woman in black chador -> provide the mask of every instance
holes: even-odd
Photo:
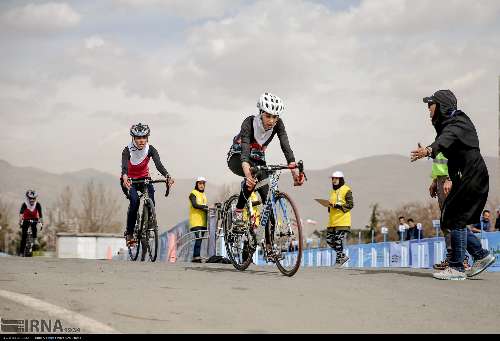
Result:
[[[479,222],[482,211],[487,201],[489,188],[489,177],[486,165],[480,153],[478,136],[475,128],[469,117],[463,112],[457,109],[457,99],[450,90],[439,90],[429,97],[425,97],[423,101],[428,104],[433,124],[437,133],[435,141],[427,147],[421,147],[411,152],[411,161],[426,157],[435,158],[441,151],[448,160],[449,177],[452,182],[452,187],[443,205],[441,216],[441,228],[450,230],[452,251],[449,267],[442,271],[434,274],[436,279],[460,280],[477,275],[495,262],[495,257],[489,254],[488,250],[483,249],[479,240],[465,225]],[[463,263],[466,249],[474,259],[474,263],[471,269],[465,273]]]

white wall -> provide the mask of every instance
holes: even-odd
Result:
[[[111,249],[111,256],[116,255],[120,248],[126,248],[125,238],[121,236],[99,235],[91,235],[77,234],[59,235],[58,233],[57,240],[57,244],[56,253],[58,258],[73,258],[96,259],[107,259],[109,246]]]

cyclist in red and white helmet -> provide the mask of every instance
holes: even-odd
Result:
[[[137,192],[138,189],[142,189],[143,184],[136,184],[132,185],[130,179],[144,179],[150,177],[149,166],[149,161],[152,159],[157,169],[165,178],[169,178],[169,174],[161,162],[158,152],[153,146],[148,143],[150,132],[149,126],[141,123],[133,125],[130,129],[130,133],[132,140],[124,149],[122,153],[122,171],[121,179],[122,189],[130,201],[127,217],[127,229],[125,233],[128,242],[133,240],[133,231],[137,217],[137,213],[139,206],[139,198]],[[152,184],[148,184],[149,197],[154,201],[154,188]],[[170,177],[170,186],[175,181]]]
[[[296,166],[294,154],[290,146],[284,123],[282,117],[285,107],[283,101],[277,96],[271,93],[265,92],[259,98],[257,104],[259,111],[257,115],[248,116],[242,123],[240,133],[233,138],[233,143],[228,154],[227,160],[228,166],[233,173],[237,175],[245,178],[236,207],[234,214],[234,224],[239,225],[243,224],[243,219],[242,212],[247,200],[250,196],[257,182],[267,177],[267,174],[260,174],[257,179],[250,173],[250,168],[257,165],[266,165],[265,156],[265,152],[268,146],[277,134],[280,141],[280,146],[289,166]],[[304,177],[300,175],[297,169],[291,169],[294,185],[299,186],[304,183]],[[266,201],[269,186],[267,185],[258,189],[262,202]],[[269,232],[266,226],[266,241]]]
[[[19,225],[22,230],[21,242],[20,244],[19,255],[22,256],[24,255],[24,249],[26,245],[27,238],[28,228],[32,228],[32,236],[36,247],[38,245],[37,236],[37,224],[42,223],[43,217],[42,208],[41,204],[37,201],[38,195],[36,191],[32,189],[28,189],[25,194],[25,200],[21,206],[20,211],[19,221]]]

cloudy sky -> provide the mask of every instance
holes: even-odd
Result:
[[[449,88],[457,95],[460,107],[471,116],[479,133],[483,155],[497,155],[498,123],[498,77],[500,73],[500,1],[406,0],[347,1],[343,0],[267,0],[263,1],[213,0],[110,0],[53,2],[17,0],[0,2],[0,123],[0,158],[20,166],[34,166],[53,172],[62,172],[93,168],[119,175],[121,151],[129,141],[128,129],[132,123],[143,122],[153,127],[150,143],[157,147],[168,170],[176,177],[187,178],[202,175],[219,182],[230,175],[224,160],[230,143],[245,117],[256,112],[256,100],[263,91],[273,92],[283,99],[287,108],[283,116],[296,158],[305,160],[306,167],[317,169],[371,155],[394,153],[407,155],[417,142],[430,143],[434,136],[422,98],[441,88]],[[276,141],[268,154],[271,161],[285,160]]]

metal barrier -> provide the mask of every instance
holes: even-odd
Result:
[[[208,232],[208,230],[201,230],[199,231],[193,231],[186,234],[181,237],[177,242],[177,248],[176,246],[177,254],[177,260],[179,261],[188,262],[192,260],[194,248],[194,242],[197,240],[202,240],[200,256],[207,258],[208,252],[208,242],[203,243],[204,240],[209,241],[209,236],[205,236],[196,238],[196,233]]]
[[[218,254],[217,249],[218,241],[221,240],[222,234],[222,228],[220,224],[222,216],[221,203],[216,203],[214,208],[210,208],[207,215],[207,230],[191,231],[184,234],[176,240],[176,258],[178,261],[191,262],[194,249],[194,242],[197,240],[202,240],[200,256],[203,258],[208,258],[214,255]],[[204,232],[205,236],[196,238],[196,232]]]
[[[353,244],[349,245],[345,248],[345,252],[350,259],[343,267],[366,268],[400,267],[423,268],[432,268],[432,264],[439,263],[444,259],[446,250],[445,242],[443,237],[422,239],[399,242],[387,242],[364,244]],[[303,251],[302,263],[301,266],[312,267],[335,266],[335,251],[330,248],[308,248]],[[486,270],[492,272],[500,271],[500,232],[486,232],[481,235],[477,234],[478,238],[482,237],[481,240],[483,247],[487,247],[492,254],[496,257],[496,263]],[[264,259],[259,255],[255,263],[258,265],[266,265]],[[293,253],[287,256],[294,257]],[[469,262],[473,263],[471,257]]]

